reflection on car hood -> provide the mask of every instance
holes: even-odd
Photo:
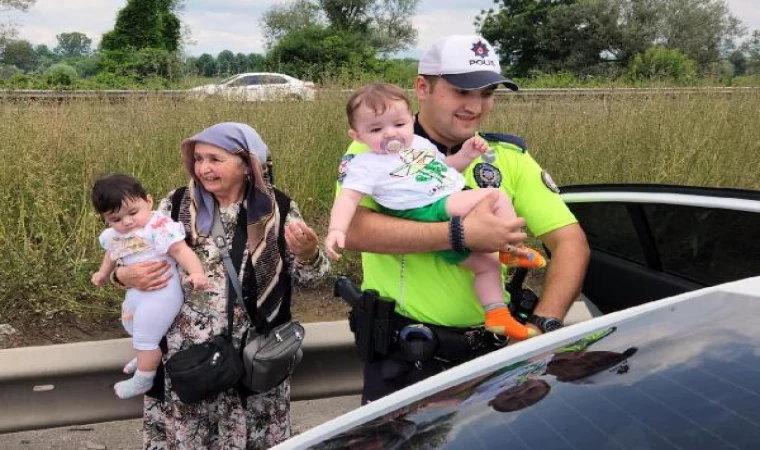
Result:
[[[635,448],[639,449],[704,448],[754,449],[760,442],[760,349],[760,276],[692,292],[598,318],[502,349],[410,387],[306,432],[275,448],[281,449],[396,448],[497,449],[509,448],[548,449]]]

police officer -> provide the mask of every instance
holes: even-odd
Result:
[[[377,205],[366,196],[348,231],[346,245],[348,249],[362,252],[363,289],[375,289],[384,297],[396,300],[395,314],[410,322],[465,332],[484,323],[484,315],[472,288],[472,275],[460,266],[449,264],[429,252],[445,249],[466,247],[478,251],[508,250],[509,246],[519,243],[527,236],[519,230],[524,224],[552,253],[541,298],[528,324],[540,332],[547,332],[560,327],[571,304],[579,293],[589,256],[588,244],[581,228],[558,194],[559,190],[547,172],[540,167],[527,152],[525,143],[519,137],[492,133],[480,133],[495,151],[474,161],[464,174],[470,188],[499,187],[512,199],[519,218],[511,221],[494,217],[490,205],[495,199],[486,199],[464,218],[453,218],[450,222],[434,223],[413,222],[377,213]],[[457,152],[465,140],[474,135],[493,107],[496,86],[503,85],[512,90],[518,89],[515,83],[501,75],[498,57],[490,44],[478,35],[452,35],[435,42],[421,57],[414,88],[420,108],[415,123],[415,133],[430,140],[446,155]],[[362,403],[372,401],[444,370],[459,362],[435,358],[402,368],[394,357],[379,357],[365,364]],[[340,167],[345,168],[355,154],[367,151],[365,146],[354,141],[343,158]],[[475,357],[483,352],[471,352]],[[495,345],[486,350],[499,348]]]

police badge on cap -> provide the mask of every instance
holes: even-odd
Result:
[[[560,193],[560,189],[546,170],[542,170],[541,174],[541,178],[546,187],[552,191],[558,194]]]

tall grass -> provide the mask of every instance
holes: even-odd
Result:
[[[157,199],[188,180],[179,158],[179,142],[211,124],[223,121],[242,121],[255,126],[273,151],[277,184],[297,199],[308,221],[323,230],[332,197],[337,163],[348,142],[344,113],[345,93],[332,93],[311,102],[245,103],[152,98],[122,102],[73,101],[60,103],[8,102],[0,104],[0,248],[0,322],[35,315],[69,313],[90,316],[116,311],[122,294],[110,288],[96,289],[89,285],[89,276],[102,258],[96,238],[104,226],[89,205],[89,189],[94,177],[115,171],[133,173]],[[606,100],[574,98],[529,103],[515,98],[501,99],[484,128],[521,135],[528,140],[531,152],[559,183],[648,182],[760,189],[760,129],[757,125],[760,94],[750,92],[729,97],[700,95],[688,97],[614,97]]]

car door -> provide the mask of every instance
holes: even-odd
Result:
[[[243,101],[247,100],[251,94],[249,94],[249,87],[251,84],[256,82],[255,77],[250,75],[245,75],[234,79],[225,84],[224,89],[224,97],[229,100],[234,100]]]
[[[265,76],[266,84],[266,94],[267,98],[272,100],[288,98],[291,95],[296,94],[294,87],[285,77],[275,74],[268,74]]]
[[[760,240],[756,237],[760,226],[760,191],[657,185],[588,185],[562,187],[562,196],[586,233],[591,249],[591,258],[582,291],[604,314],[676,294],[760,274]]]

